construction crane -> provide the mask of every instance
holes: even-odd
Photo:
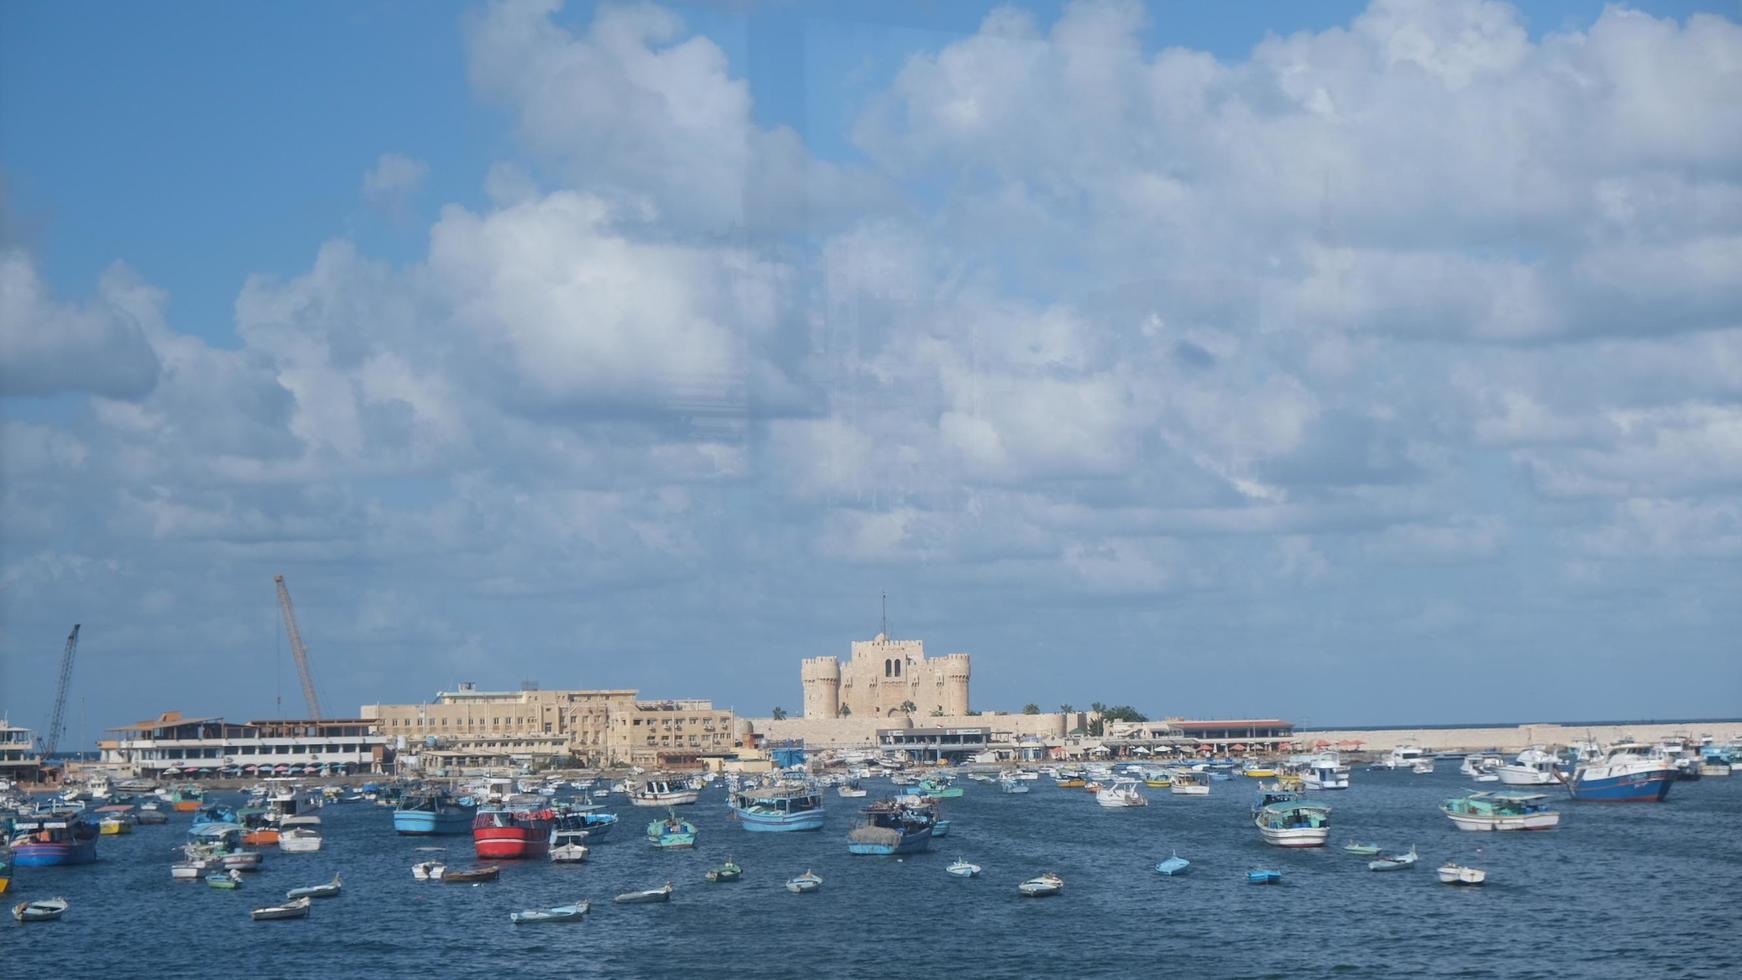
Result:
[[[277,594],[291,649],[299,674],[302,688],[312,720],[321,720],[321,713],[308,661],[306,648],[301,638],[295,616],[293,605],[283,576],[278,575],[274,577],[277,588]]]
[[[69,691],[80,626],[75,624],[66,641],[61,660],[57,691],[43,754],[45,760],[52,757],[64,732],[65,708]]]

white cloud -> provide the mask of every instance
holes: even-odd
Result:
[[[375,164],[363,177],[361,191],[364,201],[370,205],[394,213],[400,213],[422,188],[430,169],[426,162],[389,151],[381,155]]]
[[[96,299],[88,306],[55,301],[32,256],[18,248],[0,249],[0,396],[43,396],[71,392],[87,393],[114,398],[137,398],[149,393],[158,380],[159,362],[143,326],[161,318],[162,296],[142,285],[127,267],[115,264],[101,278]]]

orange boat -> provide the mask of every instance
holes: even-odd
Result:
[[[263,827],[250,830],[243,834],[242,840],[245,845],[257,845],[270,846],[279,844],[280,832],[277,828]]]
[[[197,786],[185,785],[175,790],[171,798],[173,808],[176,812],[187,813],[196,812],[203,803],[204,794]]]

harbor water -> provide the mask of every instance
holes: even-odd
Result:
[[[1351,790],[1314,795],[1334,807],[1331,847],[1289,851],[1263,845],[1249,815],[1256,780],[1217,782],[1206,799],[1147,789],[1149,807],[1111,810],[1043,778],[1022,796],[963,779],[965,795],[941,804],[951,832],[928,852],[897,858],[851,857],[845,839],[862,801],[828,795],[825,829],[806,833],[749,833],[734,824],[719,786],[678,812],[701,831],[694,851],[655,852],[641,832],[660,812],[608,801],[623,820],[581,865],[505,861],[499,881],[467,886],[414,881],[411,865],[435,857],[459,867],[474,864],[469,837],[413,838],[394,834],[390,809],[367,803],[335,804],[322,810],[324,847],[306,855],[268,849],[263,868],[234,892],[171,881],[169,871],[189,816],[101,841],[96,865],[19,870],[5,902],[64,895],[72,904],[62,921],[0,928],[0,975],[7,977],[446,977],[508,972],[531,977],[1177,976],[1182,977],[1742,977],[1735,885],[1742,873],[1733,821],[1742,813],[1742,778],[1677,784],[1663,805],[1576,804],[1549,787],[1565,817],[1547,833],[1459,833],[1437,809],[1441,800],[1478,789],[1444,761],[1433,775],[1356,770]],[[307,920],[251,922],[248,909],[281,902],[287,889],[326,881],[344,875],[342,896],[316,902]],[[1422,854],[1415,869],[1378,874],[1341,848],[1352,839]],[[514,927],[508,914],[589,899],[594,911],[581,923]],[[1488,884],[1475,889],[1441,885],[1432,869],[1449,858],[1488,870]],[[1064,894],[1043,900],[1018,898],[1016,884],[1045,870],[1065,878]],[[669,905],[612,905],[613,894],[674,884]],[[741,882],[710,885],[702,874],[730,857],[746,869]],[[782,883],[808,868],[826,880],[816,894],[791,895]],[[1151,869],[1175,851],[1192,862],[1188,875],[1165,879]],[[956,879],[943,871],[958,855],[984,868],[978,879]],[[1279,886],[1249,886],[1245,872],[1259,866],[1283,871]],[[886,782],[871,781],[872,798],[893,792]]]

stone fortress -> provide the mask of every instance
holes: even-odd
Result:
[[[809,721],[843,718],[888,718],[913,714],[922,718],[940,716],[966,716],[969,712],[970,655],[956,652],[927,660],[921,640],[893,640],[881,632],[872,640],[851,643],[851,659],[843,665],[835,656],[807,658],[802,662],[803,717]]]

